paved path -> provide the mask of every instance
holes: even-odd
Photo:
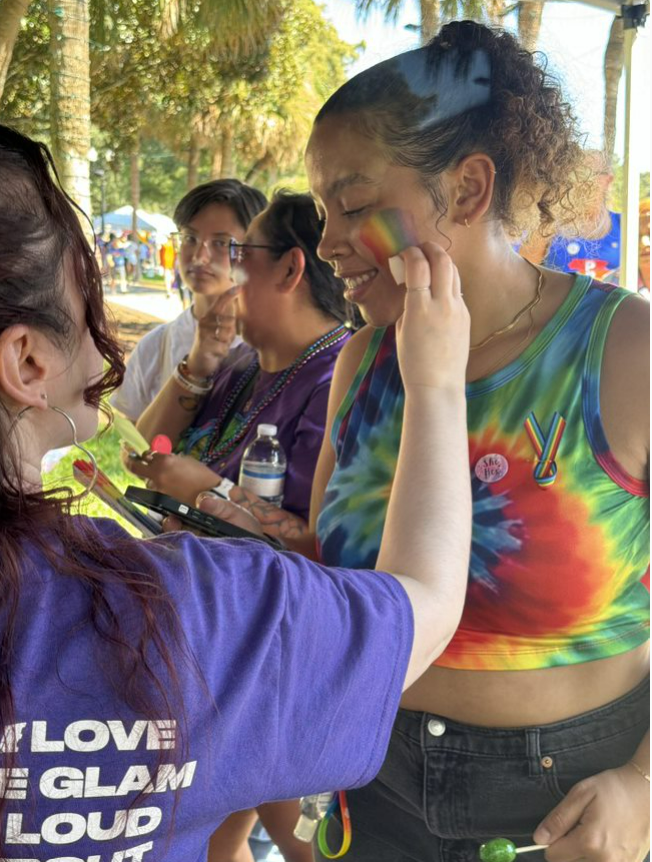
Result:
[[[172,297],[168,298],[165,291],[148,286],[131,286],[126,293],[111,294],[108,290],[104,295],[107,302],[127,307],[147,314],[162,321],[168,321],[178,316],[183,309],[178,291]]]

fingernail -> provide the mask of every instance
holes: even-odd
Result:
[[[396,255],[388,259],[388,265],[393,277],[397,284],[405,284],[405,265],[400,256]]]
[[[537,844],[550,844],[551,834],[546,827],[538,827],[533,834],[533,838]]]
[[[218,496],[210,491],[206,491],[199,494],[196,499],[196,506],[199,508],[204,500],[209,499],[219,499]]]

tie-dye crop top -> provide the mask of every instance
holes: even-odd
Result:
[[[599,390],[601,362],[610,321],[628,292],[579,276],[558,311],[518,359],[492,375],[467,386],[470,467],[473,495],[472,548],[466,604],[458,631],[436,664],[447,668],[487,670],[537,669],[593,661],[629,651],[647,640],[649,633],[649,593],[641,581],[649,564],[649,485],[625,473],[609,449],[600,417]],[[399,446],[404,398],[395,349],[394,328],[377,329],[333,424],[336,467],[327,488],[317,527],[321,557],[327,565],[372,569],[377,558]]]

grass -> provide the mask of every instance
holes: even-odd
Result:
[[[114,427],[99,434],[83,445],[92,452],[96,459],[99,467],[122,492],[130,484],[142,486],[143,482],[125,469],[120,458],[120,438]],[[84,489],[73,477],[73,462],[78,459],[88,460],[82,451],[74,447],[52,469],[44,475],[44,483],[47,488],[66,486],[71,487],[76,493]],[[136,529],[92,494],[88,494],[79,504],[79,511],[87,516],[112,518],[133,535],[140,535]]]

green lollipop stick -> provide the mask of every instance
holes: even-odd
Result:
[[[482,862],[514,862],[518,854],[530,852],[538,850],[545,849],[549,845],[533,845],[516,848],[513,842],[508,839],[502,838],[495,838],[480,846],[479,857]]]

